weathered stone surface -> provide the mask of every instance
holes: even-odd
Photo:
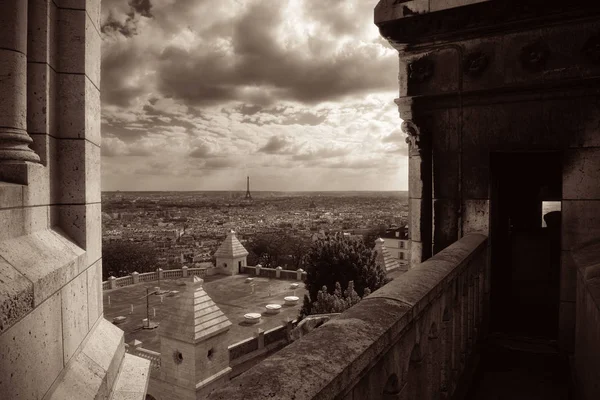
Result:
[[[125,354],[122,367],[116,383],[115,382],[114,391],[111,400],[144,400],[148,386],[150,361],[129,354]]]
[[[482,233],[487,235],[489,232],[489,200],[465,200],[463,204],[463,235],[477,232]]]
[[[50,12],[51,7],[55,7],[52,1],[42,0],[34,0],[28,2],[27,45],[27,56],[29,62],[42,63],[48,62],[49,57],[49,53],[51,49],[51,28],[49,24],[50,20]]]
[[[27,62],[24,54],[4,49],[0,49],[0,75],[12,78],[0,80],[0,93],[11,93],[7,95],[0,96],[0,126],[25,130],[26,126],[27,80]]]
[[[595,240],[600,237],[600,214],[597,212],[600,208],[600,200],[581,200],[577,201],[569,200],[562,201],[562,250],[572,250],[583,246]]]
[[[125,353],[124,340],[123,342],[124,334],[119,328],[102,318],[94,328],[84,346],[82,353],[95,363],[101,369],[103,378],[109,388],[113,387],[120,368],[122,368],[122,361]]]
[[[442,250],[453,243],[458,239],[458,221],[459,203],[457,199],[433,199],[433,250],[434,254]]]
[[[586,148],[584,149],[574,149],[565,152],[563,166],[563,199],[576,199],[580,200],[585,199],[600,199],[600,148]]]
[[[49,388],[62,369],[63,363],[60,293],[56,293],[12,327],[0,335],[0,388],[3,398],[10,399],[28,398],[41,399]]]
[[[60,100],[59,104],[58,115],[60,123],[58,132],[60,137],[86,139],[99,146],[100,144],[100,93],[98,89],[90,80],[87,76],[75,74],[59,74],[59,96]]]
[[[88,296],[87,289],[87,277],[86,273],[80,274],[61,289],[62,308],[63,346],[65,364],[70,360],[89,331],[88,320],[88,313],[87,300]]]
[[[101,205],[98,203],[83,205],[63,205],[51,206],[51,219],[52,223],[58,225],[67,235],[71,239],[79,246],[85,249],[87,260],[86,267],[97,261],[101,256]]]
[[[103,310],[102,287],[102,260],[98,260],[96,263],[87,268],[87,286],[88,300],[87,304],[88,310],[88,324],[90,327],[94,325],[98,319],[102,316]]]
[[[561,254],[560,287],[560,300],[565,301],[574,302],[576,299],[577,270],[571,252],[562,251]]]
[[[0,334],[12,326],[17,321],[33,309],[33,284],[3,259],[0,259]]]
[[[12,183],[0,182],[0,209],[7,208],[11,208],[18,207],[22,205],[23,197],[23,185],[15,184]]]
[[[34,303],[36,307],[51,295],[61,288],[78,274],[84,252],[73,244],[69,245],[61,240],[60,235],[50,230],[44,230],[25,236],[0,242],[0,255],[17,270],[34,284]]]

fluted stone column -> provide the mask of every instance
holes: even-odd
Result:
[[[32,140],[27,133],[27,6],[27,0],[6,0],[0,2],[0,163],[12,163],[39,162],[40,160],[37,154],[28,147]]]
[[[400,117],[403,121],[401,127],[402,131],[407,135],[406,141],[409,145],[409,222],[410,264],[411,268],[431,257],[432,197],[432,186],[431,153],[428,149],[425,138],[413,114],[413,104],[411,98],[401,98],[395,100],[398,107]]]

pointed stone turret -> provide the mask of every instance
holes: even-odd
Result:
[[[180,294],[175,306],[168,316],[165,322],[161,324],[160,329],[161,335],[171,337],[185,342],[196,343],[200,341],[219,334],[228,330],[231,325],[230,321],[202,288],[203,281],[200,277],[194,276],[192,281],[186,283],[186,290]]]
[[[214,255],[216,259],[216,267],[220,269],[220,272],[230,275],[235,275],[241,272],[242,267],[246,267],[248,252],[236,237],[234,229],[230,231],[227,236],[219,248]]]
[[[376,263],[384,268],[385,272],[389,272],[396,269],[400,267],[398,260],[394,258],[384,244],[385,242],[383,238],[379,238],[375,240],[375,246],[374,250],[377,254],[376,259]]]
[[[203,288],[203,280],[195,276],[186,283],[185,291],[180,293],[174,304],[168,311],[168,316],[161,324],[159,330],[161,349],[161,359],[160,378],[151,380],[151,387],[148,393],[156,393],[162,398],[181,400],[202,399],[215,387],[228,380],[230,371],[227,334],[232,324]]]

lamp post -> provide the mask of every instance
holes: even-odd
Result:
[[[150,322],[149,309],[149,296],[158,292],[155,290],[152,292],[150,292],[150,288],[147,287],[146,289],[147,295],[146,293],[147,307],[147,322],[145,326],[142,327],[145,329],[152,329],[157,327],[159,325],[157,324],[153,324],[153,326]]]

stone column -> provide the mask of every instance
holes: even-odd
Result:
[[[276,266],[276,278],[280,278],[281,277],[281,273],[282,267],[278,266],[277,268]]]
[[[261,266],[260,264],[257,264],[255,268],[255,270],[256,276],[260,276]]]
[[[14,163],[39,162],[41,158],[28,146],[33,141],[27,133],[27,35],[28,1],[23,0],[0,1],[0,78],[0,147],[0,163]]]
[[[413,103],[411,98],[400,98],[395,100],[398,107],[400,117],[403,121],[401,127],[402,131],[407,135],[406,141],[409,145],[409,235],[410,257],[410,268],[411,268],[431,257],[432,243],[431,237],[432,217],[432,183],[431,154],[426,143],[426,138],[422,133],[420,128],[415,121],[413,113]]]
[[[116,289],[117,285],[116,284],[116,278],[114,276],[110,276],[108,279],[108,280],[110,283],[110,289]]]
[[[182,277],[188,277],[188,268],[187,266],[183,266],[182,269]]]
[[[133,284],[135,284],[139,283],[139,273],[135,271],[132,273],[131,273]]]

